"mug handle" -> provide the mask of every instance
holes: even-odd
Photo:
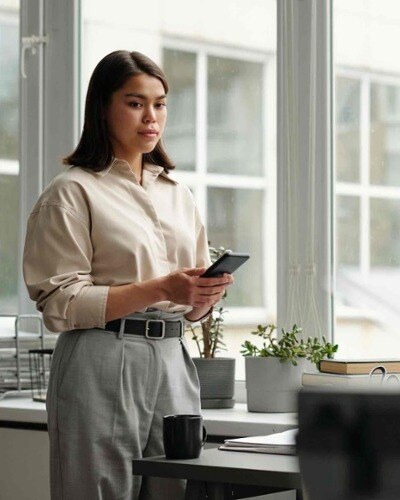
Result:
[[[204,426],[202,427],[203,431],[203,438],[201,446],[204,446],[205,442],[207,438],[207,432]]]

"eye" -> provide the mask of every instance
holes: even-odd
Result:
[[[155,107],[159,109],[163,109],[161,108],[166,107],[166,103],[164,102],[160,102],[156,104]]]
[[[129,106],[133,108],[138,108],[142,106],[142,104],[138,102],[132,102],[128,103]]]

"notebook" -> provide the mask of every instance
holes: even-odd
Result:
[[[253,452],[271,454],[294,455],[296,454],[296,438],[298,429],[292,429],[282,432],[264,436],[256,436],[225,440],[224,444],[219,447],[220,450],[231,451]]]

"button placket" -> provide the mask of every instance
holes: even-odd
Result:
[[[168,256],[166,243],[161,223],[158,216],[157,212],[153,203],[150,195],[148,191],[142,188],[140,192],[137,193],[141,198],[143,210],[145,211],[151,220],[154,226],[154,233],[157,247],[158,261],[162,267],[161,272],[168,274],[171,270],[170,265],[168,260]]]

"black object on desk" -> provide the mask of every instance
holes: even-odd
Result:
[[[50,372],[50,368],[52,357],[54,350],[52,349],[31,349],[28,351],[29,355],[29,362],[31,386],[32,397],[33,401],[44,402],[46,401],[46,393]]]
[[[217,449],[205,449],[199,458],[186,460],[168,460],[163,456],[133,460],[133,474],[149,476],[188,479],[185,500],[224,500],[236,498],[248,498],[254,496],[292,490],[296,490],[296,500],[302,500],[300,476],[297,457],[293,456],[275,455],[221,451]]]
[[[400,499],[400,393],[398,389],[391,392],[374,388],[374,392],[345,392],[334,390],[313,390],[299,392],[299,431],[297,445],[301,471],[308,500],[315,500],[396,500]]]

